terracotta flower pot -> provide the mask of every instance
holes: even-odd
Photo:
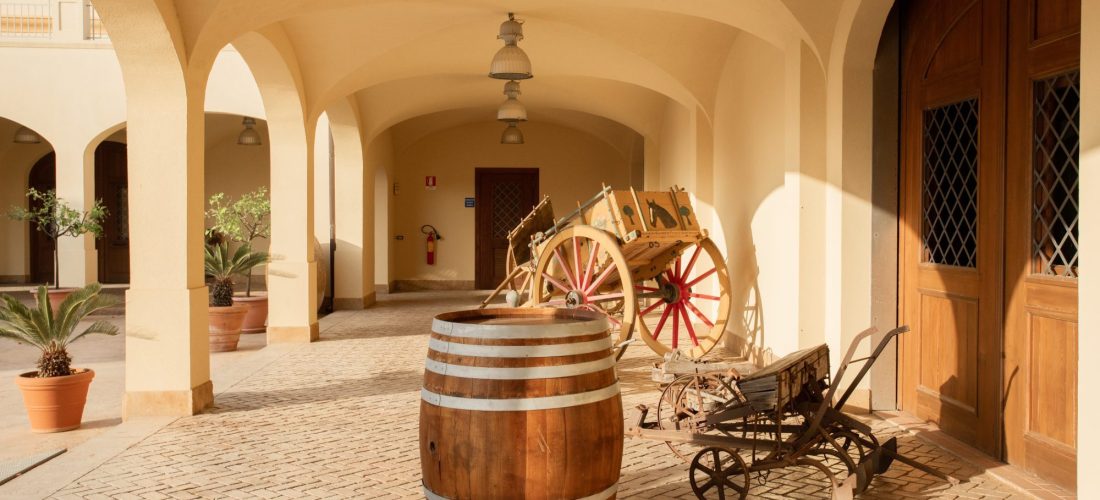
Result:
[[[217,352],[236,351],[245,315],[248,311],[247,307],[234,305],[222,307],[209,306],[209,320],[210,352]]]
[[[234,305],[239,305],[247,307],[248,311],[245,316],[241,329],[242,333],[262,333],[266,332],[266,325],[268,313],[268,298],[266,293],[259,292],[253,292],[253,296],[248,296],[238,295],[233,298]]]
[[[47,293],[52,310],[56,312],[59,308],[60,304],[70,295],[76,290],[73,288],[62,288],[56,289],[52,288],[48,288]],[[29,291],[37,300],[38,289]]]
[[[89,369],[74,369],[74,374],[60,377],[37,378],[37,371],[24,373],[16,377],[16,382],[21,390],[33,433],[45,433],[66,431],[80,428],[89,386],[94,376],[94,371]]]

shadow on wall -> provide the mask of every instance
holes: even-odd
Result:
[[[755,245],[749,245],[750,249],[739,262],[728,262],[731,272],[731,301],[733,305],[727,333],[726,348],[734,353],[758,366],[763,366],[773,361],[776,357],[771,348],[766,347],[765,336],[763,303],[758,283],[759,269],[756,259]]]

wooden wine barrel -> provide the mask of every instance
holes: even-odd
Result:
[[[614,499],[621,466],[623,443],[623,409],[615,371],[607,317],[580,310],[522,308],[461,311],[438,315],[433,322],[420,405],[420,451],[425,495],[430,499],[546,498],[561,499]]]

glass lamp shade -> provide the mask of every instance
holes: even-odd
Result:
[[[245,128],[239,135],[237,144],[244,146],[259,146],[263,144],[259,133],[253,128],[255,124],[255,120],[246,116],[242,122]]]
[[[522,93],[520,89],[520,83],[516,81],[512,80],[505,83],[503,94],[510,98],[516,98]]]
[[[519,80],[528,79],[533,77],[531,63],[525,52],[516,45],[505,45],[496,53],[491,63],[489,74],[490,78],[509,80]]]
[[[504,101],[498,110],[497,117],[498,120],[511,122],[518,121],[527,121],[527,112],[525,107],[521,102],[514,98],[510,98]]]
[[[24,126],[17,129],[13,137],[13,142],[19,144],[36,144],[41,143],[42,139],[36,132]]]
[[[509,16],[509,20],[501,24],[499,32],[498,39],[502,40],[508,45],[514,45],[519,41],[523,39],[523,35],[522,22],[514,19],[514,15],[510,13]]]
[[[524,144],[524,138],[522,133],[517,126],[517,122],[511,120],[503,133],[501,139],[501,144]]]

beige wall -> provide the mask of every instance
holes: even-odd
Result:
[[[629,185],[629,159],[607,143],[587,134],[569,128],[532,121],[521,125],[527,143],[519,146],[498,144],[503,125],[494,121],[460,126],[432,134],[395,154],[396,180],[400,191],[395,197],[394,235],[404,235],[405,240],[396,242],[394,254],[396,262],[394,280],[474,280],[474,208],[463,208],[464,197],[474,197],[474,169],[478,167],[513,167],[540,168],[540,193],[549,194],[554,201],[556,215],[561,216],[599,191],[602,182],[624,187]],[[424,235],[419,232],[422,224],[433,224],[445,239],[438,244],[436,266],[425,265]],[[424,176],[437,176],[438,188],[434,191],[424,190]]]
[[[25,194],[30,170],[37,161],[52,150],[51,145],[44,141],[39,144],[15,144],[10,140],[20,124],[0,118],[0,283],[20,283],[29,272],[28,238],[29,224],[11,220],[6,215],[13,206],[27,207]]]
[[[387,130],[372,141],[367,150],[367,172],[374,171],[375,178],[374,189],[374,285],[379,289],[389,291],[396,276],[397,259],[395,254],[396,244],[393,234],[395,223],[397,197],[393,194],[396,167],[391,132]]]
[[[204,193],[206,201],[214,194],[221,192],[234,201],[243,194],[254,191],[260,187],[266,187],[270,193],[270,149],[268,144],[267,125],[264,120],[257,120],[256,129],[260,132],[263,142],[262,146],[243,146],[236,144],[239,134],[243,128],[241,122],[242,116],[234,115],[207,113],[206,118],[206,135]],[[255,241],[254,246],[255,250],[267,251],[270,241],[263,239]],[[210,225],[213,221],[207,220],[206,225]]]
[[[791,265],[797,254],[797,226],[794,222],[784,187],[785,160],[784,155],[785,124],[783,112],[784,96],[784,67],[784,54],[780,51],[752,36],[740,36],[734,44],[727,59],[715,110],[714,173],[713,199],[717,222],[710,225],[711,234],[725,254],[730,272],[733,308],[729,329],[756,351],[765,347],[784,353],[798,348],[793,334],[798,318],[785,309],[797,303],[797,296],[791,297],[789,283],[797,282],[797,266]],[[753,67],[753,72],[745,72],[745,67]]]
[[[0,60],[11,67],[47,68],[51,70],[21,72],[21,78],[0,78],[0,95],[17,96],[21,98],[0,100],[0,211],[5,213],[14,204],[24,205],[28,171],[38,159],[55,148],[59,151],[58,168],[67,179],[85,169],[84,162],[94,160],[90,154],[103,139],[126,143],[125,133],[116,130],[125,123],[126,101],[117,58],[109,46],[77,45],[67,47],[0,47]],[[240,193],[249,185],[267,185],[268,171],[266,165],[261,177],[255,167],[255,152],[234,151],[226,141],[234,143],[240,130],[240,116],[207,122],[208,154],[214,166],[208,166],[207,194],[218,191]],[[263,117],[264,113],[258,90],[247,66],[236,51],[228,48],[219,53],[210,74],[205,106],[208,111]],[[28,226],[0,216],[0,282],[18,280],[29,273]],[[10,139],[20,124],[29,126],[45,139],[40,145],[15,145]],[[74,264],[63,260],[62,270],[71,270]],[[81,202],[66,198],[75,205]],[[64,68],[64,73],[58,73],[57,68]]]

